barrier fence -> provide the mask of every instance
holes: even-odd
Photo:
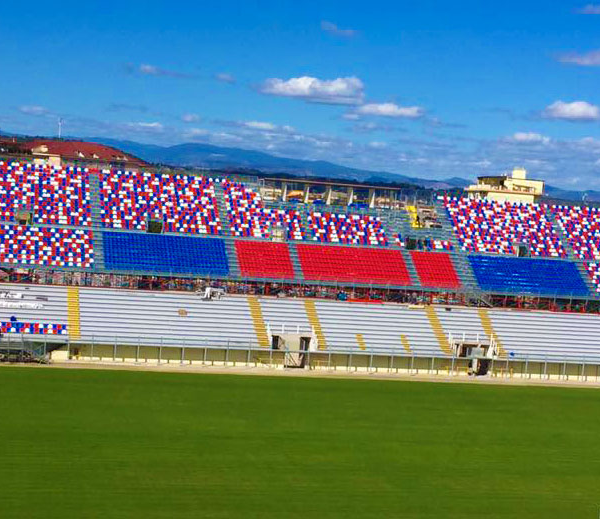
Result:
[[[140,336],[136,337],[96,336],[82,341],[50,336],[45,340],[32,342],[21,336],[11,337],[8,333],[0,342],[0,360],[14,360],[16,352],[30,353],[29,358],[42,362],[74,362],[123,364],[143,366],[153,365],[235,367],[250,367],[286,370],[302,369],[313,371],[394,375],[433,375],[449,377],[466,377],[472,374],[472,362],[469,358],[447,355],[435,350],[410,353],[404,350],[385,349],[364,351],[352,349],[304,350],[278,349],[260,347],[256,344],[232,341],[210,341]],[[488,359],[486,377],[500,379],[519,379],[569,381],[600,383],[600,357],[575,357],[533,355]]]

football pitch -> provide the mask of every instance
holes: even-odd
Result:
[[[5,367],[0,369],[0,518],[27,518],[383,518],[597,518],[600,501],[600,391],[590,389],[334,379]]]

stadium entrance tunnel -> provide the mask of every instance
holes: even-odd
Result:
[[[484,376],[488,374],[493,359],[499,359],[498,350],[498,346],[494,339],[482,339],[479,335],[475,338],[469,338],[464,335],[461,337],[455,338],[450,335],[450,340],[452,351],[457,359],[468,359],[468,374],[472,376]]]
[[[307,367],[307,353],[311,348],[313,338],[304,334],[296,333],[282,333],[278,334],[270,334],[271,340],[271,350],[281,350],[284,354],[284,368],[301,368],[303,369]]]

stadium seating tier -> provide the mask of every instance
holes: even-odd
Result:
[[[341,214],[325,212],[313,212],[308,215],[308,222],[309,228],[312,234],[312,240],[324,243],[329,243],[355,245],[388,246],[388,241],[380,218],[368,215],[346,214]]]
[[[471,252],[481,252],[508,255],[516,254],[518,245],[527,245],[532,256],[567,258],[568,254],[550,220],[546,215],[545,207],[534,204],[527,204],[465,198],[453,198],[443,197],[444,202],[450,219],[462,249]]]
[[[262,278],[289,279],[293,279],[295,276],[288,245],[285,243],[263,242],[236,240],[235,247],[240,270],[242,276]]]
[[[447,253],[420,251],[412,251],[411,256],[421,283],[424,287],[457,289],[462,285],[453,265],[450,257]]]
[[[231,233],[237,237],[272,238],[276,228],[282,229],[287,240],[302,240],[306,237],[302,227],[300,213],[295,210],[266,208],[263,203],[260,194],[238,182],[234,182],[224,179],[222,182]]]
[[[298,244],[297,249],[303,273],[305,279],[316,281],[332,281],[386,285],[410,286],[412,283],[401,251],[397,250],[355,247],[310,245]]]
[[[224,243],[222,239],[200,238],[166,235],[106,231],[103,236],[104,248],[104,260],[106,268],[110,270],[144,271],[174,274],[191,274],[207,276],[227,276],[229,272],[228,261]]]
[[[28,226],[18,225],[0,225],[0,262],[12,264],[35,266],[88,268],[92,267],[94,262],[93,235],[91,231],[79,229]]]
[[[156,220],[162,222],[164,231],[191,234],[203,234],[218,235],[222,229],[217,207],[213,183],[209,179],[191,175],[173,175],[135,171],[121,171],[111,170],[100,172],[100,199],[102,222],[105,227],[129,230],[147,230],[148,220]]]
[[[566,233],[568,241],[577,257],[587,260],[600,259],[600,209],[595,207],[563,206],[550,206],[550,210],[556,219],[562,230]]]
[[[47,164],[21,164],[17,162],[8,162],[0,161],[0,220],[14,222],[19,214],[31,213],[33,222],[43,224],[59,224],[77,226],[89,226],[91,222],[89,175],[87,169],[70,167],[62,168],[51,166]]]
[[[495,292],[509,292],[520,294],[554,296],[589,296],[587,287],[574,263],[567,261],[540,259],[516,258],[485,256],[468,256],[479,285],[484,290]]]

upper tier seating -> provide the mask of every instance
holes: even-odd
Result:
[[[441,253],[422,251],[412,251],[411,256],[422,285],[426,287],[445,288],[455,289],[461,286],[460,280],[455,270],[450,257],[447,253]]]
[[[0,219],[7,221],[16,221],[17,212],[31,212],[33,222],[47,224],[61,224],[79,226],[90,226],[90,204],[89,175],[87,168],[58,168],[48,165],[11,163],[0,161]]]
[[[471,252],[481,252],[512,255],[516,253],[516,247],[520,244],[527,244],[533,256],[567,258],[567,253],[550,221],[546,216],[545,208],[535,204],[526,204],[462,198],[450,198],[444,197],[444,201],[452,224],[461,244],[462,249]]]
[[[242,276],[263,278],[290,279],[294,279],[294,271],[290,256],[288,244],[284,243],[247,241],[235,240],[235,247],[240,270]]]
[[[559,225],[567,235],[567,238],[575,253],[580,259],[600,259],[600,209],[595,207],[557,206],[550,206],[550,209],[557,220]]]
[[[113,270],[144,271],[165,273],[190,274],[213,276],[226,276],[229,272],[228,262],[223,239],[196,238],[167,235],[118,232],[104,232],[104,258],[106,269]]]
[[[584,265],[595,287],[596,292],[600,293],[600,263],[595,261],[591,262],[588,262]]]
[[[352,247],[307,245],[297,244],[297,249],[303,273],[305,279],[317,281],[334,281],[372,284],[410,286],[411,281],[401,250],[396,250]]]
[[[0,225],[0,263],[55,267],[68,267],[89,268],[93,266],[94,256],[91,231],[63,228],[39,227],[30,227],[18,225]]]
[[[308,215],[308,224],[314,241],[318,241],[322,243],[335,243],[359,245],[388,246],[388,241],[380,218],[368,215],[344,214],[314,212]]]
[[[480,287],[484,290],[500,292],[510,292],[520,294],[570,296],[588,296],[588,290],[575,264],[569,261],[485,256],[469,256],[470,262]]]
[[[137,171],[127,171],[105,170],[100,173],[100,199],[102,222],[105,227],[132,230],[147,230],[147,219],[162,221],[164,232],[175,232],[191,234],[219,234],[222,228],[215,198],[214,186],[211,180],[193,175],[171,175]]]
[[[224,179],[222,183],[225,196],[225,200],[231,231],[234,236],[262,238],[271,238],[273,234],[273,229],[277,227],[284,229],[286,240],[304,240],[305,234],[302,228],[300,214],[295,210],[273,209],[265,208],[260,195],[251,189],[238,182],[234,182]]]

